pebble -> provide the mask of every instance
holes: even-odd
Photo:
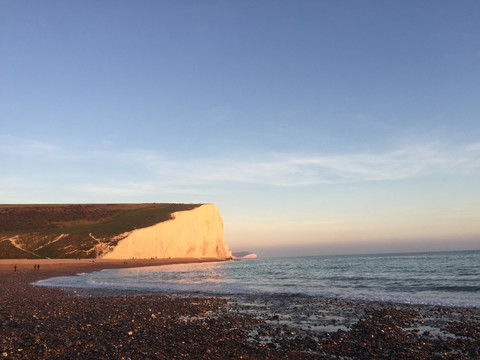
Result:
[[[166,358],[217,359],[322,359],[326,358],[363,359],[380,358],[417,359],[432,358],[461,359],[478,358],[480,353],[480,310],[354,302],[331,299],[316,300],[297,298],[262,300],[262,312],[249,311],[253,306],[219,297],[110,294],[74,293],[57,289],[28,286],[33,279],[26,276],[19,287],[18,279],[0,274],[0,285],[0,349],[3,358],[24,359],[70,358],[75,359],[113,358],[118,359]],[[316,313],[318,317],[311,318],[315,326],[298,326],[302,321]],[[333,331],[317,330],[323,325],[345,326]],[[448,332],[443,336],[440,328]],[[335,318],[328,318],[332,314],[336,314]]]

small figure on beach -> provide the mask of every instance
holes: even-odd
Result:
[[[40,266],[41,265],[37,264],[37,270],[39,270]]]
[[[15,273],[17,269],[16,263],[13,267],[14,271]]]
[[[35,263],[34,265],[34,270],[36,270],[37,269],[37,265]]]

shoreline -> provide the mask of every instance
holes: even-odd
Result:
[[[223,261],[223,260],[212,258],[180,258],[158,259],[93,259],[84,258],[80,259],[0,259],[0,274],[14,272],[14,266],[16,265],[16,272],[28,273],[33,270],[35,265],[40,265],[40,269],[35,273],[45,275],[53,273],[58,274],[67,274],[54,276],[63,276],[74,275],[81,272],[89,273],[106,269],[133,268],[140,267],[157,266],[177,264],[197,263]],[[45,278],[43,276],[37,280],[41,280]]]
[[[399,304],[277,296],[205,296],[193,294],[165,294],[113,292],[107,296],[91,293],[86,296],[73,290],[31,285],[32,282],[48,278],[102,270],[108,268],[126,268],[194,262],[209,262],[213,259],[103,260],[99,259],[65,260],[0,260],[0,357],[8,359],[73,358],[129,358],[134,359],[201,358],[218,359],[233,358],[256,359],[319,359],[337,357],[366,358],[465,358],[480,357],[480,309],[454,308],[438,306]],[[40,270],[34,270],[34,264],[40,264]],[[16,262],[17,272],[12,271]]]

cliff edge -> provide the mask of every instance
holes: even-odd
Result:
[[[147,258],[165,258],[192,257],[196,258],[207,257],[223,259],[230,258],[232,254],[224,242],[223,223],[219,210],[212,204],[204,204],[192,210],[172,213],[172,219],[149,227],[135,230],[126,235],[115,247],[105,253],[101,258],[110,259]]]

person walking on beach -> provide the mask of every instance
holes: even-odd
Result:
[[[17,268],[16,264],[12,267],[14,268],[14,272],[16,272]]]

